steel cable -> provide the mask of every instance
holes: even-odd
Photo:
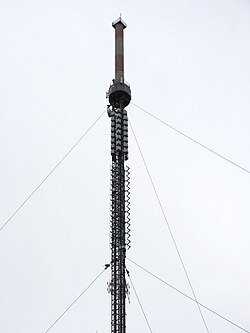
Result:
[[[85,132],[76,142],[69,150],[61,159],[43,179],[28,196],[19,206],[12,214],[3,224],[0,228],[0,231],[7,225],[22,208],[37,191],[46,181],[54,172],[59,166],[68,156],[74,149],[82,140],[85,136],[94,126],[103,115],[106,111],[106,109],[94,122]]]
[[[46,333],[50,331],[59,321],[70,309],[81,297],[94,283],[104,272],[108,267],[105,267],[97,276],[81,293],[66,309],[53,323],[44,333]]]
[[[236,163],[222,155],[218,153],[217,152],[201,143],[187,135],[181,131],[170,125],[164,121],[157,117],[152,114],[143,108],[136,104],[132,102],[130,103],[134,105],[134,106],[141,110],[145,113],[149,115],[163,124],[176,132],[181,135],[198,145],[217,156],[218,157],[219,157],[238,168],[246,172],[246,173],[250,173],[250,171]]]
[[[248,330],[239,325],[227,318],[215,311],[201,303],[197,301],[198,300],[191,297],[177,288],[168,283],[161,278],[154,274],[152,272],[138,264],[132,260],[128,258],[126,259],[150,275],[169,287],[190,300],[196,303],[205,309],[219,317],[224,320],[243,331],[247,333],[250,333]]]
[[[180,252],[176,242],[171,228],[169,223],[162,205],[157,191],[147,165],[138,141],[130,121],[129,123],[138,148],[145,167],[148,175],[155,194],[162,213],[166,224],[168,229],[175,248],[183,269],[189,285],[193,295],[194,299],[196,299],[196,295],[187,271],[185,266]],[[205,327],[207,333],[209,333],[208,327],[200,307],[198,303],[197,302],[197,306],[201,317]]]
[[[138,294],[132,281],[130,274],[128,270],[126,270],[128,276],[134,292],[140,307],[146,322],[149,329],[151,333],[153,333],[150,325],[145,312],[141,302],[139,298]]]

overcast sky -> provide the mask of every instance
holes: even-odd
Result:
[[[111,24],[121,13],[128,26],[125,32],[125,78],[131,85],[133,102],[178,129],[245,168],[250,170],[250,60],[250,2],[245,0],[158,0],[152,1],[20,0],[1,0],[0,5],[0,83],[1,219],[1,226],[105,109],[107,104],[105,96],[114,74],[114,31]],[[109,239],[110,119],[105,114],[72,152],[0,233],[0,332],[5,333],[44,333],[54,321],[98,274],[110,260]],[[249,174],[194,144],[130,104],[128,114],[199,301],[250,331],[250,210],[250,185]],[[127,163],[131,169],[131,248],[128,252],[128,257],[189,295],[192,295],[131,131],[129,135],[129,159]],[[128,262],[128,268],[153,332],[192,333],[206,332],[196,305]],[[106,291],[111,272],[106,271],[69,312],[50,331],[54,333],[110,333],[110,296]],[[127,307],[127,333],[149,331],[131,287],[131,302]],[[205,310],[204,314],[210,333],[236,333],[241,331]]]

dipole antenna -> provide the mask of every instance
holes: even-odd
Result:
[[[128,290],[125,276],[126,270],[126,251],[130,246],[130,210],[129,206],[130,202],[129,171],[129,167],[124,165],[128,158],[128,117],[125,108],[129,105],[131,98],[131,93],[130,86],[124,81],[124,45],[123,34],[126,24],[120,16],[117,20],[111,23],[115,30],[115,78],[109,88],[107,95],[109,102],[107,111],[111,121],[111,154],[112,158],[111,175],[111,196],[110,233],[111,263],[111,279],[109,283],[109,290],[111,294],[111,333],[126,333],[126,297]]]

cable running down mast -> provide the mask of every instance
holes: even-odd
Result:
[[[128,160],[128,117],[125,108],[129,105],[131,98],[131,93],[130,86],[124,81],[124,54],[123,31],[126,27],[126,23],[120,17],[111,24],[115,30],[115,78],[109,88],[107,95],[109,99],[108,111],[108,115],[111,119],[111,154],[112,158],[111,175],[111,196],[110,233],[111,263],[111,280],[109,284],[109,290],[111,294],[111,333],[126,333],[126,297],[128,289],[125,276],[126,272],[126,251],[130,246],[130,219],[129,196],[130,192],[129,183],[129,167],[125,165],[125,161]]]

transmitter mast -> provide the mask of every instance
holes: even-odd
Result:
[[[125,165],[125,161],[128,160],[128,117],[125,108],[129,105],[131,98],[131,93],[130,86],[124,81],[124,53],[123,32],[126,27],[126,23],[120,17],[111,24],[115,30],[115,78],[109,88],[107,95],[109,99],[108,114],[111,120],[111,154],[112,158],[111,175],[111,192],[110,237],[111,259],[111,280],[109,284],[109,290],[111,294],[111,333],[126,333],[126,297],[128,290],[125,274],[126,274],[126,251],[130,246],[130,218],[129,197],[130,193],[129,180],[129,167]]]

